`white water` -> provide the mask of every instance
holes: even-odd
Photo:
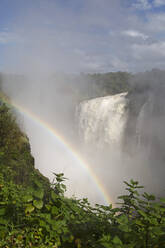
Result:
[[[150,102],[143,105],[136,122],[135,130],[137,138],[134,153],[130,154],[123,150],[124,139],[126,134],[125,132],[129,119],[128,103],[127,93],[122,93],[120,94],[97,98],[82,102],[77,109],[79,132],[81,140],[84,145],[84,152],[89,157],[90,161],[94,163],[95,167],[93,168],[110,193],[112,199],[123,192],[123,180],[127,181],[132,178],[139,181],[139,183],[147,187],[151,188],[150,181],[151,175],[151,171],[148,164],[145,147],[144,148],[144,152],[141,153],[141,149],[137,149],[139,140],[139,147],[147,132],[144,128],[145,116],[146,112],[150,106]],[[154,185],[155,188],[156,181]]]
[[[132,178],[140,180],[136,176],[136,169],[131,164],[128,156],[122,152],[122,148],[126,125],[127,125],[128,115],[127,107],[128,105],[127,92],[110,96],[96,98],[91,100],[81,102],[77,110],[77,116],[79,131],[79,135],[81,139],[82,149],[85,155],[89,160],[89,164],[92,165],[93,169],[103,183],[105,187],[108,191],[112,199],[116,202],[116,196],[120,194],[124,193],[123,188],[123,180],[129,181],[131,177]]]
[[[127,181],[131,178],[138,181],[145,186],[146,191],[157,194],[162,194],[164,187],[164,176],[165,171],[164,166],[164,153],[163,148],[165,144],[164,126],[165,122],[164,117],[164,111],[161,100],[159,103],[159,98],[150,93],[141,108],[137,116],[132,116],[128,109],[129,105],[127,93],[117,94],[117,95],[102,97],[82,102],[78,108],[77,112],[79,123],[79,131],[82,142],[85,148],[85,153],[95,165],[94,169],[106,186],[110,192],[114,192],[116,189],[116,195],[120,194],[123,186],[119,183],[125,180]],[[134,131],[130,134],[126,132],[125,133],[130,121]],[[128,144],[123,143],[124,138],[130,135]],[[123,150],[123,144],[127,145],[126,150]],[[137,104],[140,102],[137,96]],[[153,109],[154,105],[156,110]]]
[[[122,93],[116,95],[96,98],[91,100],[85,101],[80,104],[77,111],[78,112],[79,126],[79,132],[80,136],[85,143],[86,144],[96,144],[97,147],[102,148],[106,145],[114,148],[114,146],[120,148],[122,144],[122,140],[124,133],[126,123],[127,119],[127,113],[126,111],[127,101],[126,97],[127,93]]]

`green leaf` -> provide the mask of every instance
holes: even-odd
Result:
[[[135,222],[135,224],[140,226],[144,226],[144,224],[140,221],[142,220],[136,219]]]
[[[31,195],[28,195],[24,196],[23,200],[26,202],[31,202],[33,200],[33,196]]]
[[[25,210],[26,215],[28,213],[29,213],[33,212],[35,208],[34,207],[34,206],[30,204],[30,205],[27,206]]]
[[[51,192],[51,199],[55,202],[57,198],[57,196],[52,190]]]
[[[129,233],[127,232],[131,232],[131,228],[127,225],[123,224],[124,225],[120,225],[119,228],[121,231],[125,232]]]
[[[45,221],[48,223],[51,223],[51,215],[49,214],[43,213],[45,214],[41,214],[41,216],[44,220]]]
[[[119,216],[118,220],[117,218],[118,223],[123,224],[127,224],[128,222],[128,217],[126,215],[123,215]]]
[[[6,209],[4,208],[0,208],[0,216],[5,215]]]
[[[8,224],[8,220],[0,218],[0,224],[3,225]]]
[[[143,197],[149,201],[154,201],[155,200],[155,196],[151,194],[149,194],[145,192],[144,191]]]
[[[41,219],[39,223],[41,227],[45,227],[46,226],[46,222],[42,220]]]
[[[165,203],[165,198],[160,198],[160,201],[163,203]]]
[[[37,209],[41,209],[43,206],[43,201],[41,200],[35,200],[34,199],[33,204]]]
[[[138,213],[145,218],[147,218],[147,214],[143,211],[142,210],[138,210]]]
[[[35,185],[39,187],[40,189],[42,186],[41,182],[35,179],[34,181]]]
[[[51,205],[49,204],[45,204],[46,209],[49,211],[50,211],[51,207]]]
[[[33,192],[33,195],[37,198],[41,200],[42,198],[43,200],[44,193],[43,189],[39,189],[39,190]]]
[[[51,210],[51,212],[53,215],[57,215],[59,211],[59,209],[55,206],[53,206]]]
[[[114,237],[112,242],[116,245],[122,245],[122,242],[118,236],[116,236]]]

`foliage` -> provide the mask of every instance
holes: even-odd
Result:
[[[121,196],[122,202],[120,208],[112,208],[112,206],[107,206],[97,205],[93,207],[89,204],[87,199],[78,200],[64,197],[63,186],[63,174],[57,174],[55,183],[51,185],[49,192],[45,192],[43,186],[37,182],[38,186],[35,189],[31,187],[27,188],[6,181],[1,174],[0,181],[0,247],[75,247],[83,248],[88,247],[109,248],[113,247],[120,248],[135,247],[139,248],[144,247],[165,247],[165,198],[159,200],[159,202],[155,201],[155,197],[144,192],[141,199],[137,190],[139,187],[138,182],[133,181],[126,183],[129,194]],[[58,181],[60,178],[61,182]]]
[[[126,72],[122,72],[118,71],[120,72],[99,73],[93,74],[89,74],[88,77],[91,82],[91,84],[94,83],[96,90],[97,88],[98,96],[103,96],[116,94],[128,91],[130,89],[129,82],[130,78],[131,80],[131,74],[130,74]]]
[[[60,95],[65,96],[70,100],[69,105],[70,105],[72,101],[73,106],[75,104],[74,108],[82,101],[87,100],[93,98],[116,94],[128,91],[130,88],[129,82],[132,77],[133,76],[129,73],[125,72],[118,71],[120,72],[97,73],[93,73],[87,74],[83,73],[79,75],[65,74],[59,75],[55,75],[53,80],[55,80],[56,84],[56,91]]]
[[[66,188],[64,183],[65,179],[63,173],[58,174],[54,173],[55,178],[52,184],[34,168],[34,161],[30,153],[30,146],[27,138],[20,130],[9,110],[5,104],[1,103],[0,108],[0,247],[25,248],[35,247],[46,248],[139,248],[161,248],[165,247],[165,198],[158,199],[154,196],[144,192],[143,187],[139,185],[137,181],[124,182],[128,193],[119,197],[120,202],[118,207],[99,205],[91,206],[87,199],[78,199],[65,197]]]

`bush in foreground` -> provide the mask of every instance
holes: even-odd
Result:
[[[154,196],[144,193],[140,196],[137,190],[142,187],[137,184],[139,183],[132,180],[129,183],[125,182],[129,194],[118,197],[122,200],[120,208],[113,208],[112,205],[108,206],[98,205],[92,208],[87,199],[78,200],[64,197],[65,186],[63,183],[63,174],[56,174],[56,182],[50,186],[49,191],[45,192],[44,188],[39,181],[34,181],[34,187],[24,188],[24,187],[5,180],[1,173],[0,180],[0,247],[57,247],[65,247],[90,248],[94,247],[103,248],[131,248],[135,247],[139,248],[146,247],[161,248],[165,247],[165,198],[156,200]]]

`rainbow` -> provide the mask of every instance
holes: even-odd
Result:
[[[90,167],[86,161],[84,161],[80,155],[71,144],[68,143],[62,135],[57,132],[50,124],[45,121],[41,119],[35,114],[27,109],[23,107],[17,103],[12,101],[12,103],[3,99],[4,100],[0,99],[11,108],[15,108],[19,113],[24,115],[28,118],[33,120],[35,123],[39,124],[42,128],[46,129],[49,134],[53,136],[56,140],[65,150],[69,151],[69,152],[71,156],[81,168],[83,168],[90,177],[94,184],[95,184],[100,195],[103,197],[105,204],[112,204],[112,200],[110,198],[109,194],[105,188],[103,184],[95,173]]]

